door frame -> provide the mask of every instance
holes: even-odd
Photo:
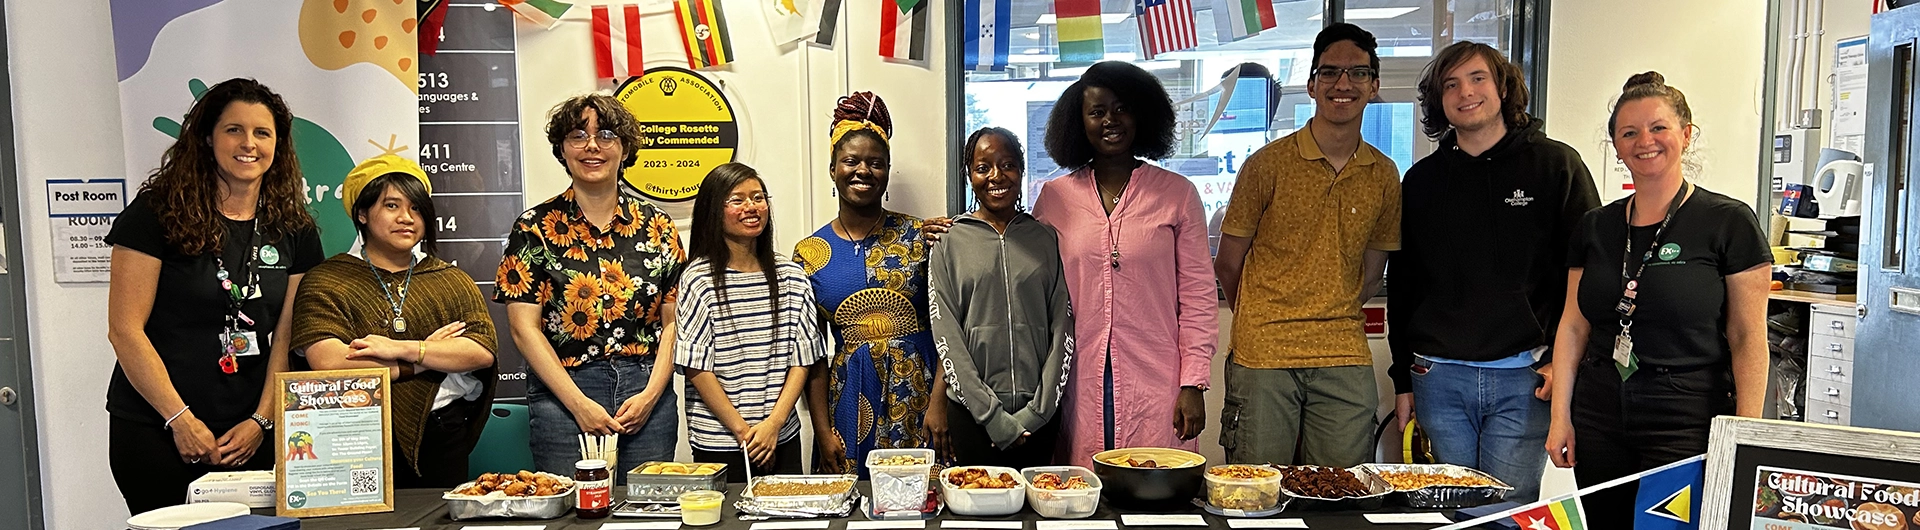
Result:
[[[31,342],[28,337],[27,308],[21,210],[19,170],[16,161],[14,112],[11,97],[0,98],[0,222],[5,223],[0,238],[4,241],[5,273],[0,273],[0,385],[11,386],[19,393],[17,403],[4,407],[6,417],[17,411],[20,423],[19,450],[0,453],[0,479],[8,485],[0,490],[0,517],[0,528],[45,528],[45,520],[31,357]],[[0,94],[11,94],[11,68],[5,34],[6,12],[0,8]],[[12,445],[13,440],[0,440],[0,446]],[[17,464],[18,472],[8,472]]]

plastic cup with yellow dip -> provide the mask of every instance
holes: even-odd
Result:
[[[724,494],[720,492],[708,490],[696,490],[681,494],[678,498],[681,516],[683,524],[691,526],[706,526],[718,523],[721,519]]]

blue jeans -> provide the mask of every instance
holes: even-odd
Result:
[[[1484,471],[1514,487],[1507,500],[1523,503],[1536,501],[1547,456],[1544,447],[1550,424],[1550,404],[1534,397],[1533,391],[1541,382],[1541,376],[1529,368],[1499,369],[1480,368],[1416,358],[1411,369],[1415,410],[1414,417],[1430,439],[1435,457],[1439,462],[1470,467]]]
[[[530,414],[530,444],[536,466],[542,471],[571,477],[581,456],[578,436],[583,432],[563,403],[536,376],[527,379],[527,395]],[[644,390],[653,369],[654,356],[621,356],[611,359],[594,361],[568,370],[568,374],[583,394],[599,404],[611,415],[617,412],[621,403]],[[637,434],[619,436],[617,459],[622,470],[611,470],[617,483],[624,483],[626,469],[648,461],[672,461],[678,443],[679,399],[670,384]]]

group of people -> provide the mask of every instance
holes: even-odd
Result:
[[[1464,41],[1441,50],[1417,84],[1425,131],[1440,147],[1405,172],[1360,136],[1364,110],[1380,89],[1375,38],[1354,25],[1332,24],[1316,37],[1307,91],[1316,104],[1311,120],[1246,159],[1225,214],[1216,259],[1196,186],[1151,162],[1173,154],[1176,112],[1152,74],[1125,62],[1097,63],[1063,93],[1048,119],[1043,149],[1071,174],[1046,182],[1029,209],[1023,196],[1026,154],[1017,135],[994,126],[971,133],[961,150],[975,205],[956,217],[924,219],[886,209],[893,121],[881,97],[859,91],[838,101],[829,135],[835,217],[782,255],[773,244],[773,204],[758,170],[736,162],[711,169],[695,198],[687,248],[670,217],[620,181],[637,156],[638,121],[608,95],[574,96],[552,110],[545,135],[572,182],[567,191],[521,213],[510,232],[491,299],[506,306],[509,336],[527,361],[532,454],[540,470],[569,473],[579,458],[577,436],[617,434],[623,463],[674,458],[682,396],[670,376],[685,375],[686,438],[699,462],[728,462],[731,475],[802,472],[800,400],[812,417],[814,472],[860,472],[866,453],[881,448],[932,447],[944,462],[975,465],[1087,464],[1096,451],[1133,446],[1197,448],[1218,334],[1219,292],[1233,312],[1219,441],[1231,462],[1352,466],[1372,458],[1379,400],[1360,310],[1394,265],[1389,307],[1396,417],[1422,426],[1440,461],[1483,469],[1517,487],[1510,499],[1532,500],[1549,459],[1589,485],[1703,452],[1712,415],[1759,415],[1765,372],[1763,312],[1770,254],[1750,207],[1686,182],[1694,124],[1684,95],[1651,71],[1629,79],[1607,124],[1614,151],[1632,173],[1636,194],[1603,207],[1581,158],[1525,113],[1528,95],[1519,69],[1489,46]],[[472,279],[436,256],[431,184],[417,164],[389,154],[365,161],[347,177],[342,194],[363,249],[326,258],[301,198],[286,104],[258,82],[238,78],[215,86],[191,109],[180,137],[114,226],[109,332],[118,360],[108,398],[112,470],[134,512],[179,503],[189,480],[216,469],[269,469],[274,394],[266,375],[294,367],[391,369],[397,487],[447,487],[463,481],[497,380],[496,331]],[[1591,521],[1627,521],[1633,492],[1619,488],[1586,500]]]

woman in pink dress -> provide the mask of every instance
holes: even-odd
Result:
[[[1207,239],[1207,224],[1196,188],[1187,178],[1142,160],[1163,158],[1173,153],[1175,115],[1165,89],[1148,72],[1125,62],[1097,63],[1063,93],[1050,115],[1045,143],[1050,158],[1073,173],[1044,184],[1032,213],[1060,233],[1060,253],[1074,306],[1076,344],[1066,401],[1059,460],[1087,467],[1094,452],[1120,447],[1169,447],[1193,450],[1205,423],[1204,397],[1217,335],[1218,304]]]

